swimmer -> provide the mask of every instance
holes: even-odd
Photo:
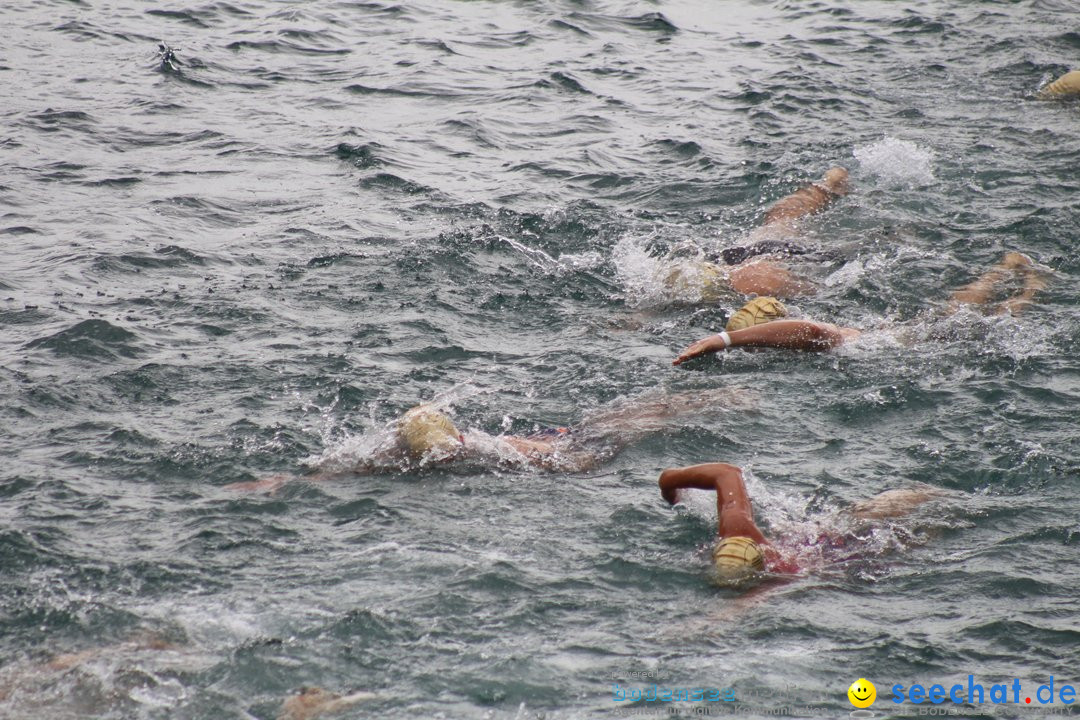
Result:
[[[672,364],[679,365],[695,358],[737,347],[757,347],[780,348],[808,351],[827,351],[861,335],[859,330],[811,320],[787,319],[777,315],[780,319],[765,317],[755,324],[721,332],[693,343],[681,352]],[[966,307],[978,308],[992,315],[1019,314],[1033,302],[1037,293],[1045,289],[1047,284],[1045,271],[1037,266],[1026,255],[1010,251],[992,268],[967,286],[953,292],[949,301],[943,310],[943,314],[951,315]],[[995,295],[1008,281],[1019,278],[1022,286],[1017,293],[998,303],[993,302]],[[745,306],[751,306],[758,298]]]
[[[582,472],[592,469],[641,437],[665,429],[669,419],[689,415],[697,416],[704,411],[746,406],[743,395],[736,390],[725,389],[670,394],[656,393],[629,400],[617,401],[588,415],[578,424],[568,427],[547,428],[527,435],[502,435],[493,437],[481,431],[460,432],[446,415],[428,405],[419,406],[408,411],[398,420],[396,449],[412,464],[423,465],[432,462],[448,462],[456,459],[490,461],[494,449],[495,459],[508,463],[571,472]]]
[[[283,702],[281,711],[278,716],[278,720],[312,720],[317,717],[336,714],[359,703],[378,698],[375,694],[368,692],[360,692],[343,695],[333,693],[318,687],[301,687],[297,693],[289,697]]]
[[[574,450],[569,440],[574,431],[570,428],[551,428],[526,436],[504,435],[492,436],[480,431],[461,431],[445,413],[430,405],[422,405],[410,409],[392,424],[389,435],[372,453],[342,471],[335,468],[308,473],[300,478],[287,474],[276,474],[253,481],[233,483],[225,486],[226,490],[275,492],[286,483],[296,479],[317,482],[336,479],[351,474],[374,474],[380,472],[472,461],[487,464],[532,466],[554,470],[584,471],[598,462],[595,456]]]
[[[848,170],[838,166],[827,171],[820,182],[808,185],[776,202],[765,214],[762,225],[750,233],[751,242],[744,246],[729,248],[706,260],[678,263],[661,271],[660,281],[667,287],[683,294],[692,292],[706,301],[715,301],[730,291],[746,295],[752,294],[789,297],[814,293],[815,287],[776,262],[777,258],[812,254],[811,250],[792,240],[799,232],[799,224],[805,217],[823,210],[848,192]]]
[[[176,55],[176,49],[172,48],[166,43],[162,41],[158,46],[158,69],[163,72],[168,73],[172,72],[179,73],[181,64]]]
[[[800,572],[801,567],[792,549],[779,547],[766,538],[754,521],[753,510],[740,468],[726,463],[710,463],[680,468],[672,468],[663,471],[659,479],[660,495],[671,505],[679,504],[682,491],[686,489],[714,490],[717,498],[718,541],[712,551],[714,572],[721,582],[736,584],[758,572],[793,574]],[[847,513],[851,519],[871,522],[903,517],[922,504],[947,495],[944,491],[924,485],[917,487],[887,491],[852,507]],[[846,543],[846,535],[828,534],[820,537],[817,544],[835,546]]]
[[[357,474],[368,474],[441,466],[457,462],[515,467],[531,467],[554,471],[581,472],[593,469],[645,435],[661,431],[668,427],[670,419],[681,416],[699,417],[703,412],[745,408],[748,404],[744,393],[728,388],[672,394],[654,393],[630,400],[617,401],[587,415],[581,422],[569,427],[552,427],[525,435],[489,435],[481,430],[460,430],[447,414],[432,404],[420,405],[407,411],[390,425],[385,438],[369,455],[342,468],[329,465],[299,479],[282,473],[253,481],[235,483],[225,486],[228,490],[273,492],[290,480],[322,481]]]
[[[30,663],[9,662],[0,669],[0,718],[17,717],[127,717],[149,698],[159,711],[165,703],[175,710],[190,697],[190,689],[184,685],[185,679],[217,663],[220,658],[152,632],[139,632],[130,639],[119,643],[59,654],[48,660]],[[317,717],[328,717],[360,703],[380,699],[377,694],[364,691],[340,694],[317,687],[301,687],[297,693],[287,696],[282,702],[278,720],[312,720]],[[9,716],[4,710],[16,713]]]
[[[119,711],[136,707],[147,694],[153,694],[161,703],[178,704],[185,694],[181,678],[205,668],[207,661],[201,654],[187,651],[171,639],[156,632],[139,630],[128,639],[114,644],[57,654],[49,658],[24,662],[11,659],[0,668],[0,717],[112,717]]]
[[[421,405],[407,411],[396,423],[398,448],[403,451],[408,460],[421,464],[429,462],[445,462],[468,454],[473,443],[467,442],[467,435],[459,431],[447,415],[428,405]],[[569,427],[547,428],[527,436],[499,435],[498,440],[528,463],[543,467],[555,461],[555,456],[573,433]]]

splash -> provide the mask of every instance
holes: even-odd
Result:
[[[924,315],[894,328],[893,332],[898,342],[905,345],[927,349],[934,354],[927,359],[936,364],[941,363],[941,354],[948,347],[964,347],[958,351],[968,362],[975,362],[982,358],[1009,358],[1017,364],[1046,355],[1050,350],[1057,329],[1048,323],[1032,323],[1024,318],[1007,315],[984,315],[971,308],[966,307],[951,315]]]
[[[561,276],[580,271],[589,271],[594,270],[602,265],[604,261],[603,257],[600,253],[593,251],[575,254],[571,253],[563,254],[557,259],[540,249],[531,247],[517,240],[499,234],[497,238],[515,250],[531,264],[546,274],[557,276]]]
[[[647,304],[648,299],[655,297],[655,284],[654,279],[659,268],[659,260],[649,255],[645,244],[640,237],[625,236],[618,241],[613,249],[612,258],[618,277],[625,290],[627,298],[631,305]]]
[[[339,434],[337,423],[332,418],[332,406],[320,413],[323,427],[321,431],[325,448],[321,453],[309,456],[302,463],[308,467],[324,473],[338,473],[358,471],[391,471],[408,469],[409,465],[398,453],[397,414],[389,420],[377,420],[378,411],[373,406],[365,423],[366,428],[358,434],[347,432]],[[475,396],[492,392],[477,387],[469,383],[461,383],[439,394],[423,404],[439,411],[451,414],[455,405]]]
[[[647,249],[654,238],[650,236],[642,237],[628,236],[621,239],[614,248],[612,258],[618,277],[624,288],[628,303],[635,307],[652,307],[676,303],[696,304],[703,302],[715,302],[728,291],[721,266],[707,261],[704,251],[696,242],[684,240],[676,244],[665,257],[655,257]]]
[[[856,147],[853,152],[854,156],[860,163],[863,169],[883,180],[887,184],[912,186],[928,184],[934,180],[933,165],[934,155],[932,151],[920,147],[913,142],[885,136],[882,140],[871,144]]]

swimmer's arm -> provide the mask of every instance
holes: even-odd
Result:
[[[949,493],[941,489],[928,486],[922,486],[915,488],[905,488],[886,491],[866,500],[861,501],[852,506],[848,511],[850,515],[857,519],[864,520],[883,520],[900,518],[910,514],[920,506],[932,500],[948,496]]]
[[[231,483],[223,487],[227,490],[241,492],[265,492],[273,496],[286,483],[297,480],[302,480],[310,482],[319,482],[337,479],[349,473],[337,472],[317,472],[301,476],[296,476],[282,473],[264,477],[253,481]]]
[[[681,468],[670,468],[663,471],[659,479],[659,484],[662,497],[670,504],[675,504],[679,502],[679,491],[683,489],[693,489],[716,490],[720,482],[725,478],[742,479],[742,470],[736,466],[725,463],[709,463]]]
[[[588,453],[570,450],[564,447],[558,451],[555,440],[541,439],[533,439],[507,435],[499,437],[507,445],[522,456],[531,465],[549,470],[560,470],[574,472],[582,472],[593,469],[598,463],[596,457]]]
[[[714,335],[696,342],[689,346],[673,361],[673,365],[679,365],[691,359],[735,347],[758,347],[781,348],[808,351],[825,351],[842,344],[846,339],[857,335],[858,331],[852,328],[845,328],[826,323],[804,320],[777,320],[771,322],[729,333],[731,342],[728,346],[720,335]]]
[[[545,456],[554,453],[554,444],[551,440],[541,439],[539,440],[510,435],[501,436],[501,438],[508,445],[521,454],[527,456]]]
[[[272,495],[285,484],[295,478],[288,474],[274,474],[276,475],[267,476],[253,481],[237,482],[225,485],[223,489],[238,492],[266,492]]]

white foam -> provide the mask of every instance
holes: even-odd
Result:
[[[703,301],[707,280],[704,268],[705,254],[697,242],[685,240],[675,245],[666,257],[660,258],[653,256],[646,249],[652,236],[623,236],[615,246],[612,253],[612,261],[624,289],[627,303],[635,307],[652,307],[677,302],[696,304]]]
[[[855,259],[844,263],[841,267],[830,274],[824,279],[823,284],[827,287],[852,287],[856,285],[861,278],[867,274],[866,264],[867,260]]]
[[[621,238],[613,248],[612,258],[618,277],[624,288],[627,300],[633,306],[645,304],[656,298],[658,287],[655,279],[661,263],[657,258],[650,256],[646,249],[646,242],[640,237],[627,235]]]
[[[910,141],[885,136],[880,141],[867,145],[857,146],[852,153],[859,162],[863,170],[876,176],[888,184],[906,185],[910,186],[930,184],[934,179],[933,167],[934,153]]]
[[[559,262],[544,251],[527,245],[514,239],[499,234],[498,239],[502,241],[521,254],[527,260],[532,264],[544,272],[554,274],[561,270],[561,266]]]
[[[146,673],[155,683],[145,686],[137,686],[128,691],[128,696],[133,700],[141,704],[156,708],[171,708],[177,706],[188,697],[188,691],[180,682],[173,678],[160,677],[152,673]]]
[[[350,435],[328,447],[320,454],[305,459],[304,464],[320,471],[330,473],[345,472],[366,467],[375,459],[388,455],[390,450],[396,445],[396,435],[392,429],[387,428],[378,431],[357,435]]]

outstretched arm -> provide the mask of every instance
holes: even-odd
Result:
[[[659,481],[662,497],[671,504],[678,502],[681,489],[714,490],[717,494],[718,533],[721,537],[734,536],[747,536],[759,543],[768,542],[754,522],[752,507],[745,486],[741,469],[727,463],[710,463],[680,468],[666,469],[661,475]]]
[[[907,515],[923,504],[934,499],[947,496],[949,493],[942,489],[923,484],[912,487],[885,491],[871,498],[858,502],[850,508],[849,513],[854,517],[861,520],[883,520],[902,517]]]
[[[857,330],[814,321],[802,320],[777,320],[731,332],[714,335],[698,341],[689,346],[673,361],[673,365],[679,365],[691,359],[735,347],[761,347],[782,348],[809,351],[825,351],[842,344],[845,340],[860,334]]]
[[[319,482],[337,479],[353,473],[339,472],[316,472],[300,476],[296,476],[284,473],[267,476],[253,481],[242,481],[225,485],[222,489],[241,492],[266,492],[270,495],[275,495],[278,490],[287,483],[296,480],[303,480],[309,482]],[[357,468],[355,472],[359,472],[361,468]]]

